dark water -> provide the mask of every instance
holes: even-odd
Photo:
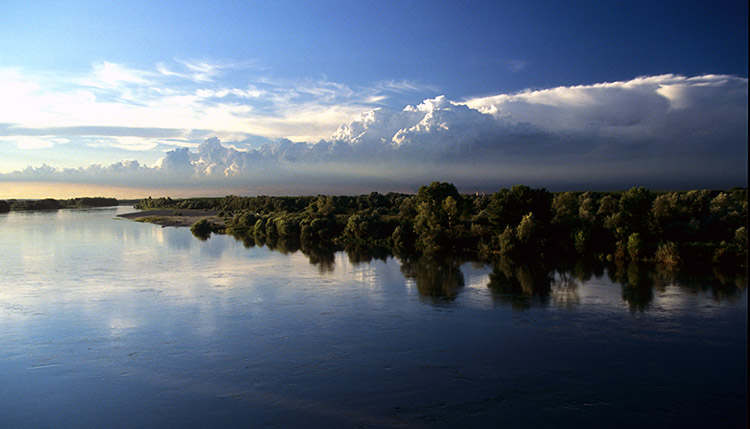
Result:
[[[0,427],[183,427],[187,426],[372,427],[742,427],[746,426],[747,279],[688,277],[633,267],[555,272],[537,267],[495,266],[429,260],[404,262],[391,258],[356,264],[343,252],[316,264],[300,252],[285,254],[258,247],[247,248],[229,236],[215,236],[202,243],[185,230],[112,219],[121,209],[0,214]]]

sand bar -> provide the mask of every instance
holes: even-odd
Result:
[[[189,227],[199,220],[206,218],[216,224],[223,224],[223,222],[217,215],[218,211],[179,209],[161,209],[159,210],[148,210],[117,215],[118,217],[165,226],[184,227]]]

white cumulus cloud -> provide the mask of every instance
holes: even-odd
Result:
[[[345,186],[384,189],[406,189],[434,180],[449,180],[464,188],[496,188],[520,183],[553,188],[607,188],[643,185],[658,188],[711,187],[745,185],[747,178],[748,79],[717,74],[693,77],[666,75],[641,77],[628,81],[535,90],[455,101],[439,95],[398,111],[379,106],[356,114],[335,103],[318,115],[340,119],[349,116],[326,138],[296,142],[267,133],[276,140],[251,149],[230,140],[224,144],[217,138],[206,139],[195,151],[183,146],[169,151],[153,168],[134,163],[63,170],[31,168],[0,176],[0,180],[30,180],[43,177],[48,179],[86,181],[94,171],[98,180],[122,185],[137,175],[139,186],[150,180],[210,186],[274,185],[313,192]],[[298,136],[309,121],[304,105],[281,113],[286,125]],[[315,89],[299,87],[297,92],[335,100],[349,89],[325,84]],[[213,113],[209,105],[203,111],[220,123],[252,113],[239,105]],[[202,97],[229,97],[233,92],[222,90]]]

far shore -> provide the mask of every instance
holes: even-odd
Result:
[[[207,219],[215,224],[224,224],[223,220],[217,216],[218,211],[202,210],[180,209],[160,209],[158,210],[148,210],[117,215],[119,217],[141,222],[151,223],[163,226],[178,227],[190,227],[198,221],[202,219]]]

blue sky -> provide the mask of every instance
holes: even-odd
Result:
[[[746,159],[748,34],[746,1],[708,2],[540,2],[394,2],[390,1],[288,2],[42,2],[5,0],[0,17],[0,136],[0,197],[28,191],[30,183],[116,186],[120,189],[161,190],[187,194],[242,192],[311,193],[333,191],[408,190],[432,180],[451,180],[466,188],[494,189],[519,183],[558,188],[626,187],[637,184],[665,188],[730,186],[746,184]],[[274,180],[259,172],[261,164],[277,173]],[[689,125],[691,135],[676,136]],[[304,144],[284,149],[289,142]]]

